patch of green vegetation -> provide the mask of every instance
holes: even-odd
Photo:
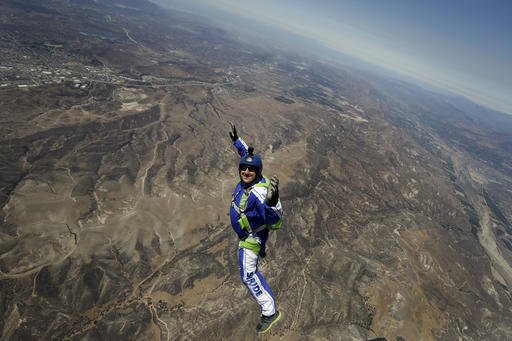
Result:
[[[512,295],[508,289],[508,287],[500,282],[499,281],[495,281],[493,282],[498,285],[496,286],[503,291],[510,299],[512,299]]]
[[[505,244],[506,248],[510,251],[512,251],[512,243],[509,241],[505,239],[501,239],[501,241]]]
[[[282,102],[286,104],[291,104],[295,103],[294,101],[285,97],[281,96],[277,96],[273,98],[276,100]]]
[[[250,85],[246,84],[244,84],[243,89],[243,91],[251,93],[251,92],[255,92],[257,89],[254,87]],[[229,85],[228,83],[227,85]]]
[[[471,228],[471,232],[476,239],[477,235],[477,234],[480,228],[479,217],[476,211],[472,205],[468,202],[466,200],[462,200],[460,201],[463,206],[464,210],[468,217]]]
[[[464,189],[456,183],[453,184],[455,188],[458,192],[462,193],[464,197],[466,196],[465,193]]]
[[[413,137],[421,146],[434,155],[437,155],[438,151],[438,149],[434,143],[433,142],[432,138],[429,136],[413,134]]]
[[[449,224],[451,223],[442,223],[441,225],[445,230],[450,231],[455,231],[459,233],[464,233],[464,231],[460,228],[455,225]]]
[[[311,102],[317,103],[329,107],[338,111],[344,111],[341,107],[331,102],[326,98],[326,94],[320,89],[313,87],[308,86],[306,87],[298,87],[290,90],[294,96],[302,98]]]
[[[455,174],[455,172],[452,160],[448,156],[448,158],[447,160],[443,160],[443,169],[446,171],[451,174]]]
[[[483,195],[486,203],[495,217],[503,223],[508,232],[512,234],[512,229],[508,220],[491,197],[488,192],[484,189],[483,190]]]
[[[293,89],[292,88],[291,93],[296,96],[305,99],[315,101],[321,98],[325,97],[324,93],[321,91],[315,88],[311,87],[297,87]]]

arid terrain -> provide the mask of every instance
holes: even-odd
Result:
[[[8,0],[0,2],[0,340],[364,340],[381,337],[391,340],[507,340],[512,336],[512,117],[497,113],[483,117],[478,109],[468,112],[447,96],[435,94],[406,83],[236,39],[232,34],[190,15],[162,9],[144,0],[96,1],[35,1]],[[227,215],[237,176],[238,158],[229,138],[230,121],[235,123],[240,134],[264,159],[264,174],[279,174],[281,199],[285,213],[283,229],[271,235],[266,258],[259,263],[276,296],[284,319],[262,338],[254,333],[260,310],[238,278],[237,241]]]

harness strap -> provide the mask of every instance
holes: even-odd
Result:
[[[266,183],[258,183],[252,186],[245,189],[240,200],[239,204],[240,206],[236,205],[235,199],[240,192],[237,192],[234,196],[233,194],[231,205],[236,212],[237,212],[240,217],[238,221],[242,229],[246,229],[250,230],[254,234],[259,232],[269,227],[265,224],[253,229],[251,228],[248,220],[244,212],[247,204],[247,201],[251,192],[254,187],[264,187],[269,188],[269,180],[265,176]]]
[[[234,201],[232,201],[232,206],[235,211],[240,215],[240,214],[244,212],[236,205]]]
[[[244,210],[239,207],[232,201],[232,206],[234,210],[238,213],[240,217],[239,222],[241,225],[242,227],[242,224],[245,225],[243,222],[246,218],[244,211]],[[267,225],[262,225],[254,229],[251,229],[252,233],[257,233],[267,228]]]
[[[259,232],[267,228],[267,225],[262,225],[257,228],[255,229],[252,229],[252,233],[254,233],[254,234]]]

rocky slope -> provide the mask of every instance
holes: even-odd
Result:
[[[253,330],[260,313],[238,278],[235,234],[231,231],[227,212],[236,178],[237,158],[227,134],[230,120],[264,158],[264,173],[280,175],[282,201],[286,214],[284,229],[272,235],[267,258],[260,264],[277,297],[284,319],[266,338],[272,340],[361,340],[384,336],[389,340],[507,339],[512,333],[511,295],[512,281],[512,215],[511,134],[476,124],[468,114],[419,89],[392,81],[385,81],[332,65],[255,47],[183,14],[163,11],[144,1],[66,1],[38,2],[9,0],[1,4],[0,32],[2,44],[1,133],[0,327],[2,339],[124,340],[256,339]]]

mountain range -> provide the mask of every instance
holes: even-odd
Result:
[[[512,336],[512,118],[451,95],[438,94],[406,82],[247,40],[194,15],[163,8],[146,0],[71,0],[37,1],[5,0],[0,3],[0,333],[3,340],[254,340],[259,309],[239,279],[237,260],[237,241],[227,214],[237,178],[238,157],[228,136],[230,121],[263,158],[265,175],[279,175],[284,227],[270,236],[267,255],[259,264],[274,292],[284,319],[262,338],[270,340],[367,340],[381,337],[390,340],[505,340]]]

